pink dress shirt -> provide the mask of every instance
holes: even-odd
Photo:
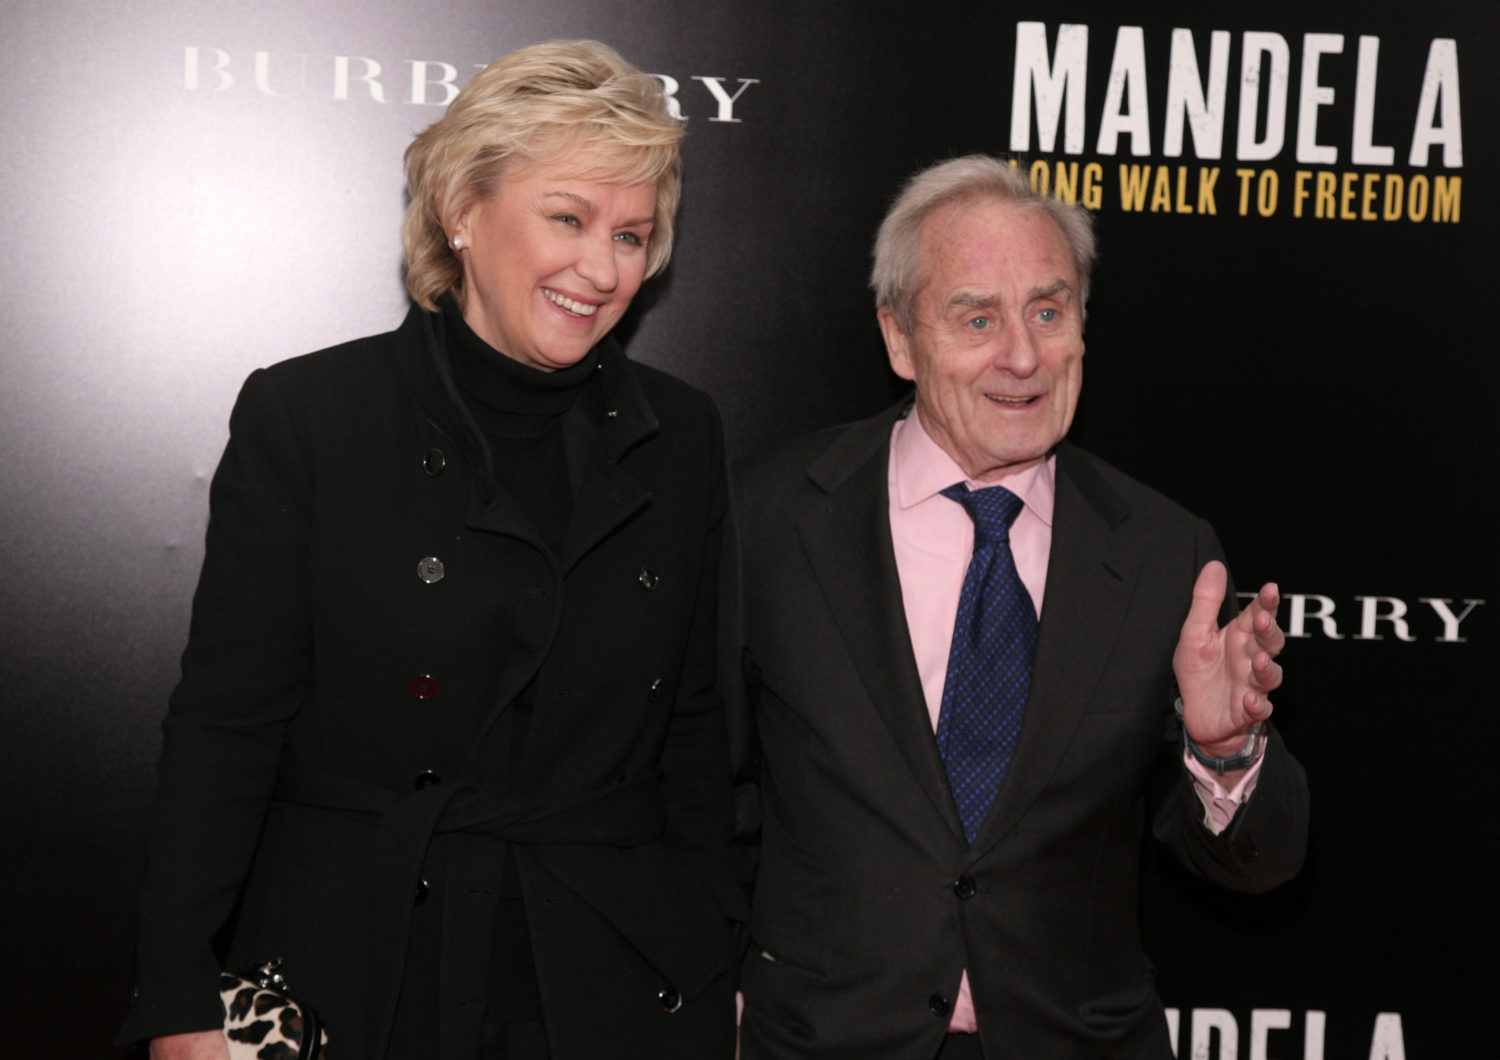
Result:
[[[956,463],[926,432],[915,413],[893,425],[888,468],[889,518],[906,619],[930,720],[936,730],[958,601],[973,547],[973,524],[963,507],[939,494],[941,490],[963,479],[972,489],[995,484],[970,481]],[[1049,559],[1055,492],[1055,456],[1050,456],[1035,465],[1005,477],[1002,484],[1025,503],[1010,530],[1010,542],[1017,569],[1040,618]],[[1226,790],[1212,773],[1184,751],[1184,760],[1205,809],[1204,825],[1216,833],[1226,827],[1238,806],[1253,790],[1260,764],[1253,766],[1232,790]],[[949,1032],[975,1032],[978,1024],[966,970],[949,1024]]]

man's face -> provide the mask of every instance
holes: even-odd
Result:
[[[925,223],[920,242],[922,261],[916,275],[923,280],[913,332],[904,332],[886,307],[878,315],[893,371],[916,384],[916,408],[926,431],[973,480],[993,482],[1039,462],[1069,431],[1081,387],[1083,353],[1082,314],[1074,265],[1062,233],[1048,215],[990,197],[937,210]]]

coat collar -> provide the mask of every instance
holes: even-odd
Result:
[[[598,378],[564,416],[561,431],[576,506],[557,559],[564,574],[580,557],[649,501],[650,491],[620,465],[625,456],[658,433],[660,424],[632,365],[613,336],[606,336],[599,345]],[[396,333],[399,372],[429,425],[461,451],[475,470],[471,483],[467,524],[471,529],[509,535],[550,553],[523,509],[507,493],[481,480],[488,455],[487,444],[452,382],[447,353],[437,336],[436,315],[413,306]]]
[[[628,454],[658,434],[660,423],[642,388],[636,372],[613,337],[605,337],[598,369],[603,402],[578,401],[564,418],[563,431],[569,469],[575,492],[575,508],[560,556],[564,571],[571,568],[585,553],[649,502],[652,493],[621,465]]]

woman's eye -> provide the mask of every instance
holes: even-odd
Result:
[[[577,227],[580,223],[578,219],[575,215],[565,214],[557,214],[553,219],[561,223],[572,226]]]
[[[632,232],[623,232],[616,235],[616,239],[636,247],[644,246],[644,241],[639,234]]]

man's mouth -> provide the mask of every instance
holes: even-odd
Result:
[[[1022,407],[1030,404],[1038,400],[1038,395],[1019,397],[1014,397],[998,394],[988,393],[984,396],[992,402],[1003,406],[1016,407]]]
[[[547,288],[542,288],[543,294],[549,301],[563,309],[570,314],[581,317],[591,317],[598,311],[599,305],[580,302]]]

